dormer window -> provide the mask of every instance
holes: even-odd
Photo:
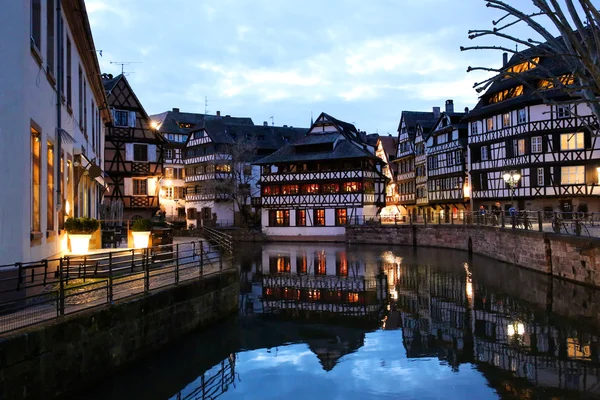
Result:
[[[523,95],[523,85],[519,85],[512,88],[508,89],[492,94],[488,101],[490,105],[491,104],[501,102],[508,99],[517,97]]]
[[[536,68],[540,61],[540,57],[535,57],[530,60],[531,61],[526,61],[515,65],[507,69],[506,72],[512,74],[517,74],[525,72],[530,70]],[[504,77],[508,78],[512,76],[511,75],[507,75]]]
[[[113,117],[115,126],[120,127],[135,127],[135,112],[131,111],[113,109]]]

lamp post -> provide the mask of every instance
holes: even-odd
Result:
[[[510,197],[511,207],[513,207],[513,198],[516,185],[517,186],[521,176],[520,172],[513,170],[504,173],[503,176],[504,181],[509,185],[510,189]]]

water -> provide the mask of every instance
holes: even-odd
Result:
[[[207,331],[194,333],[129,366],[115,372],[112,378],[68,398],[111,399],[339,399],[600,399],[600,346],[597,334],[600,323],[600,291],[558,280],[491,260],[453,251],[382,246],[268,244],[239,247],[237,257],[241,279],[240,313]]]

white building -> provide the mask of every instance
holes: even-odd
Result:
[[[375,148],[367,144],[354,125],[339,120],[323,112],[317,119],[306,136],[295,142],[254,163],[261,166],[261,220],[263,233],[272,237],[303,239],[307,236],[317,236],[334,240],[343,240],[347,222],[360,223],[376,217],[385,205],[385,188],[386,178],[382,172],[383,161],[375,155]]]
[[[104,126],[110,119],[84,0],[22,0],[3,2],[0,29],[3,79],[0,80],[0,157],[3,167],[0,179],[3,195],[0,199],[0,265],[51,257],[66,249],[66,236],[63,227],[65,218],[69,216],[86,216],[97,217],[99,203],[103,194],[102,151],[104,144]]]

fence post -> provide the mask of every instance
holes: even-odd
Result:
[[[581,236],[581,226],[579,217],[579,213],[574,213],[575,225],[575,230],[576,236]]]
[[[410,213],[408,214],[409,218],[409,223],[412,227],[413,222],[412,217],[412,213]]]
[[[48,260],[46,259],[43,260],[44,264],[44,277],[43,284],[46,285],[47,276],[48,270]]]
[[[66,269],[66,283],[67,285],[69,281],[70,267],[70,258],[68,257],[66,257],[67,264]]]
[[[179,282],[179,244],[177,243],[175,247],[176,251],[176,268],[175,279],[175,283],[178,284]]]
[[[543,224],[542,215],[541,211],[537,211],[538,219],[538,223],[539,231],[542,232],[543,230]]]
[[[109,252],[109,261],[108,259],[109,264],[109,268],[108,285],[109,283],[108,292],[108,302],[111,303],[113,302],[113,281],[112,260],[112,252]]]
[[[524,228],[525,230],[529,230],[528,224],[529,226],[529,220],[527,212],[525,210],[523,220]]]
[[[442,222],[441,218],[441,214],[442,216],[441,212],[439,213],[438,214],[438,225],[441,225]]]
[[[59,261],[59,289],[58,310],[58,315],[63,317],[65,308],[64,290],[63,269],[63,259],[62,257]]]
[[[423,214],[424,224],[426,227],[427,225],[427,212],[424,210]]]
[[[135,264],[135,249],[131,249],[131,270],[132,274],[134,272]]]
[[[219,270],[222,271],[223,269],[223,251],[220,251],[219,254]]]
[[[201,239],[200,241],[200,253],[199,270],[200,276],[201,278],[203,274],[204,256],[203,246],[203,242]]]
[[[516,215],[512,214],[511,217],[512,229],[516,229]]]
[[[146,260],[144,264],[144,293],[148,293],[150,288],[149,275],[149,269],[150,259],[149,255],[151,248],[147,248],[143,250],[145,254],[144,256],[145,260]]]

